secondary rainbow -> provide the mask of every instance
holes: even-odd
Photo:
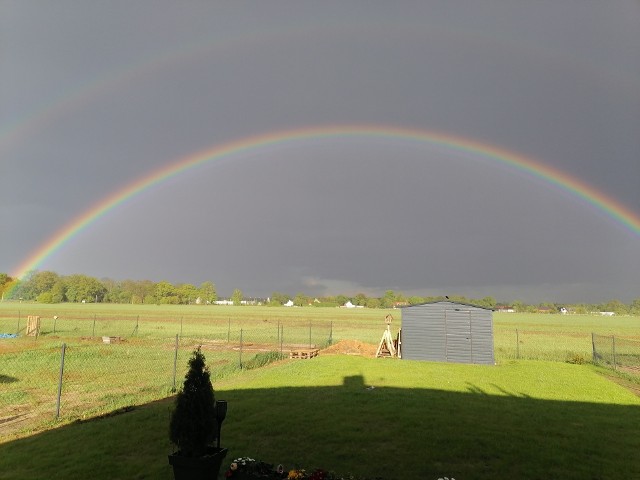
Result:
[[[503,166],[524,172],[568,192],[612,218],[640,237],[640,216],[619,202],[575,177],[543,163],[505,149],[470,139],[433,131],[380,125],[343,125],[311,127],[273,132],[244,138],[200,151],[182,158],[137,180],[114,192],[71,221],[53,235],[23,261],[11,275],[15,278],[21,278],[30,271],[36,269],[50,256],[66,244],[68,240],[124,202],[149,188],[181,173],[213,161],[241,155],[269,147],[313,140],[327,140],[345,138],[380,138],[420,142],[445,148],[453,152],[459,152],[490,160],[498,166]]]

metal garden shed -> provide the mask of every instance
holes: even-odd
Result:
[[[455,363],[494,364],[493,310],[475,305],[446,301],[436,301],[402,308],[401,359],[455,362]]]

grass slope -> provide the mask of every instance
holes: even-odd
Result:
[[[243,372],[215,385],[217,398],[229,400],[229,412],[223,428],[222,444],[230,449],[228,461],[238,456],[248,456],[288,466],[319,467],[363,475],[400,479],[437,478],[445,475],[459,479],[510,478],[527,479],[561,477],[567,479],[640,478],[639,439],[635,428],[640,424],[640,398],[604,378],[592,366],[530,361],[508,362],[495,367],[371,359],[349,356],[322,356],[306,361],[286,361],[257,370]],[[0,445],[0,479],[57,478],[131,479],[140,478],[172,478],[165,455],[171,451],[166,435],[171,403],[166,401],[147,405],[123,414],[70,425]]]

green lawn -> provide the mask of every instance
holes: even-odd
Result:
[[[640,478],[640,436],[636,435],[640,419],[640,398],[605,378],[597,367],[544,361],[505,361],[497,366],[476,366],[325,355],[309,360],[287,360],[256,370],[242,371],[215,383],[217,397],[229,401],[229,412],[223,428],[222,444],[229,448],[229,461],[238,456],[248,456],[288,466],[319,467],[361,475],[400,479],[436,479],[445,475],[459,479],[517,478],[522,479],[556,478],[577,479]],[[171,478],[166,456],[172,449],[166,436],[171,402],[161,401],[119,415],[64,426],[0,445],[0,479],[55,478],[131,479],[136,478]],[[215,362],[215,352],[207,356],[209,362]]]

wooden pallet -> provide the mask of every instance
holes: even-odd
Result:
[[[317,356],[318,354],[318,349],[301,349],[299,350],[294,350],[290,351],[289,358],[294,359],[309,359]]]
[[[103,343],[108,344],[118,343],[122,341],[121,337],[113,336],[103,336],[102,339]]]

